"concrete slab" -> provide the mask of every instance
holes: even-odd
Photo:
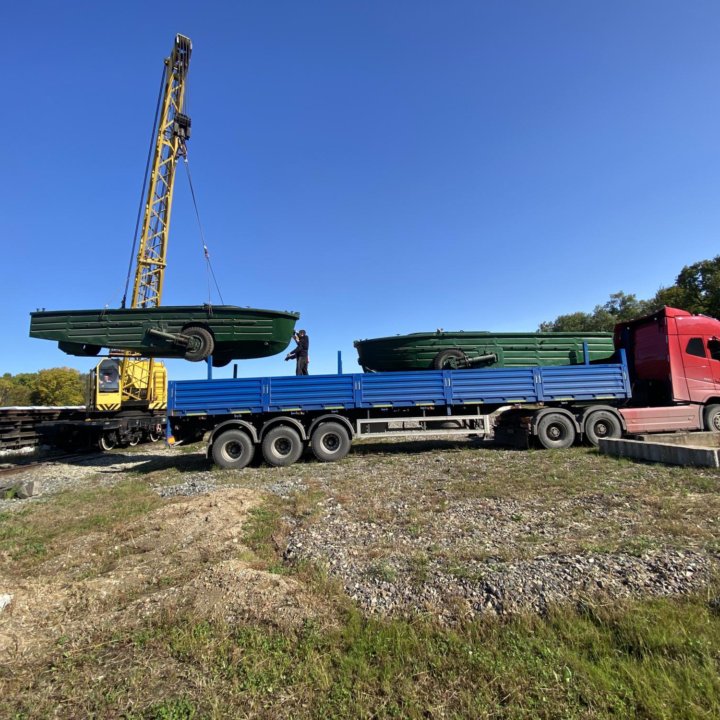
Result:
[[[600,453],[621,457],[668,464],[699,467],[720,467],[720,449],[671,443],[651,442],[623,439],[601,439],[599,443]]]
[[[687,445],[699,447],[708,447],[713,448],[720,447],[720,433],[711,431],[707,432],[678,432],[647,434],[633,434],[628,438],[648,442],[673,444],[678,445]]]

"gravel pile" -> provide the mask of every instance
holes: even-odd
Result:
[[[409,616],[416,613],[428,613],[445,622],[452,623],[462,618],[486,614],[499,615],[529,611],[543,613],[552,605],[588,599],[678,595],[698,589],[708,581],[712,568],[717,568],[717,561],[698,553],[675,550],[658,551],[636,556],[624,554],[539,556],[529,561],[511,562],[494,559],[465,562],[461,569],[435,559],[418,563],[400,553],[385,557],[380,563],[370,560],[355,548],[337,543],[317,542],[318,538],[293,536],[285,556],[290,560],[311,560],[325,567],[330,575],[341,580],[347,593],[367,612],[382,615]]]
[[[182,483],[170,486],[157,486],[152,489],[163,498],[169,498],[181,496],[191,496],[211,493],[219,488],[213,481],[207,481],[203,476],[198,477],[193,477],[186,480]],[[224,488],[229,486],[223,485]]]

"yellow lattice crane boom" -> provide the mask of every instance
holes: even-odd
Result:
[[[171,54],[165,61],[164,90],[156,137],[156,143],[149,181],[131,304],[132,308],[156,307],[161,303],[176,168],[178,158],[185,155],[185,145],[190,136],[191,120],[183,111],[188,70],[192,47],[190,39],[178,34]]]
[[[189,37],[177,34],[170,57],[165,58],[162,86],[156,119],[154,148],[146,179],[147,187],[130,307],[135,308],[150,308],[161,305],[177,161],[186,155],[186,143],[190,136],[191,122],[185,111],[186,83],[192,47]],[[120,410],[124,408],[143,407],[153,410],[165,409],[167,377],[164,364],[125,353],[122,358],[106,358],[96,367],[92,405],[99,410]],[[126,306],[127,289],[122,301],[122,308]]]

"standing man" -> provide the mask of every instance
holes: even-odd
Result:
[[[309,351],[309,338],[305,330],[302,329],[292,334],[297,346],[285,357],[285,360],[296,359],[296,376],[308,375]]]

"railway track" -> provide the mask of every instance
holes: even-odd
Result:
[[[14,464],[6,464],[0,467],[0,476],[12,475],[21,473],[41,467],[46,466],[63,463],[71,463],[77,460],[86,459],[92,456],[94,453],[67,453],[48,458]]]

